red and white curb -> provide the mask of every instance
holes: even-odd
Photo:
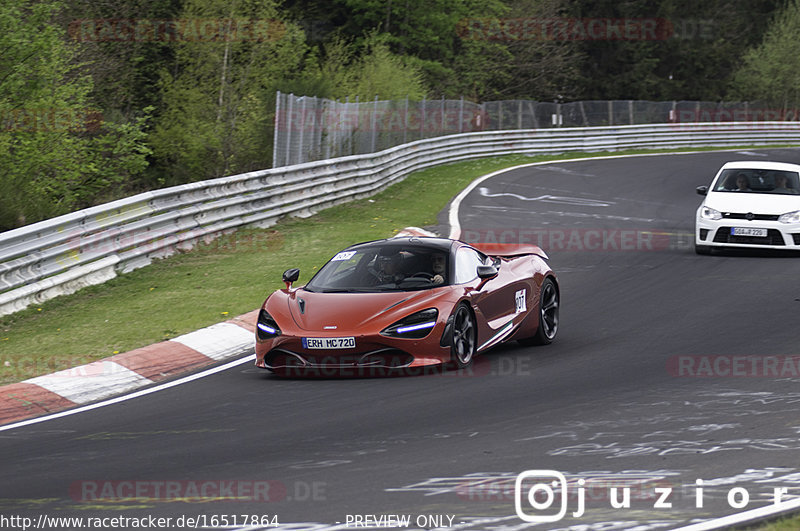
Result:
[[[413,227],[408,227],[397,233],[393,238],[404,237],[412,237],[416,236],[431,237],[437,237],[437,234],[422,228],[411,226]]]
[[[0,387],[0,425],[83,405],[143,387],[182,373],[247,353],[254,346],[254,333],[258,309],[231,320],[213,325],[181,336],[84,365],[29,379],[22,382]]]

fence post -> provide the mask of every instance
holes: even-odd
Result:
[[[538,119],[536,115],[536,110],[534,104],[535,102],[528,101],[528,105],[532,116],[533,127],[536,129],[540,128],[539,124]]]
[[[299,141],[298,156],[298,163],[306,162],[304,159],[308,151],[304,149],[304,123],[305,117],[306,103],[307,97],[301,95],[300,100],[301,100],[300,119]]]
[[[371,152],[376,152],[377,132],[377,122],[378,100],[378,95],[376,94],[374,99],[374,103],[371,122],[372,135],[371,140]]]
[[[292,126],[287,124],[286,139],[286,144],[284,165],[291,165],[291,154],[290,150],[291,142],[291,134]],[[289,124],[291,121],[292,111],[294,100],[294,96],[292,92],[288,97],[288,108],[287,119],[286,123]]]
[[[503,102],[501,101],[499,102],[498,103],[498,130],[503,130],[503,114],[504,116],[503,109]]]
[[[463,117],[464,99],[463,94],[460,99],[459,114],[458,121],[459,119],[459,133],[463,133]]]
[[[445,132],[445,100],[444,95],[442,95],[440,107],[441,116],[440,125],[440,134],[444,134]]]
[[[407,143],[408,122],[409,102],[408,93],[405,98],[404,124],[403,131],[403,144]]]
[[[607,104],[608,114],[608,125],[614,125],[613,110],[613,104],[612,100],[608,100]]]
[[[278,167],[278,161],[277,157],[278,153],[279,135],[279,130],[280,128],[279,123],[281,108],[281,92],[278,90],[276,94],[276,110],[274,122],[273,154],[272,156],[273,160],[273,168]]]
[[[343,147],[342,156],[351,155],[353,154],[354,137],[354,130],[351,122],[352,118],[348,118],[348,128],[342,133],[346,135]],[[344,112],[349,117],[353,116],[350,107],[349,96],[346,96],[344,106]]]
[[[422,115],[421,113],[420,130],[420,139],[424,139],[424,126],[426,118],[426,99],[424,96],[421,105]]]
[[[328,159],[332,158],[331,155],[332,146],[334,145],[336,133],[335,127],[331,127],[329,124],[330,119],[331,119],[329,111],[332,106],[336,103],[324,98],[321,100],[322,106],[322,111],[324,118],[326,130],[323,130],[321,138],[323,138],[325,148],[324,151],[324,158]]]
[[[352,154],[359,154],[359,143],[356,136],[358,134],[363,134],[360,129],[361,125],[361,118],[359,97],[360,96],[356,95],[353,105],[355,109],[356,119],[356,126],[354,131],[352,135],[353,140],[352,147]]]

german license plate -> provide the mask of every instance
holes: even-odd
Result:
[[[768,233],[767,229],[759,228],[733,227],[731,230],[731,234],[735,236],[767,237]]]
[[[321,349],[325,350],[334,349],[343,349],[356,348],[355,337],[320,338],[304,338],[302,340],[303,347],[306,349]]]

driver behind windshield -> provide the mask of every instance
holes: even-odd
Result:
[[[431,262],[434,275],[431,281],[434,284],[440,284],[444,283],[445,279],[446,271],[446,257],[444,253],[434,253],[431,258]]]

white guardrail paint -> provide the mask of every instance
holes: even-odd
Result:
[[[741,122],[737,123],[655,124],[627,126],[497,131],[458,134],[416,141],[372,154],[351,156],[247,173],[148,192],[15,229],[0,234],[0,315],[12,313],[54,297],[74,292],[84,286],[102,283],[122,273],[150,264],[153,258],[160,258],[244,226],[269,227],[286,215],[305,217],[330,206],[371,195],[417,170],[440,164],[498,155],[610,151],[641,148],[709,147],[800,144],[800,122]]]

